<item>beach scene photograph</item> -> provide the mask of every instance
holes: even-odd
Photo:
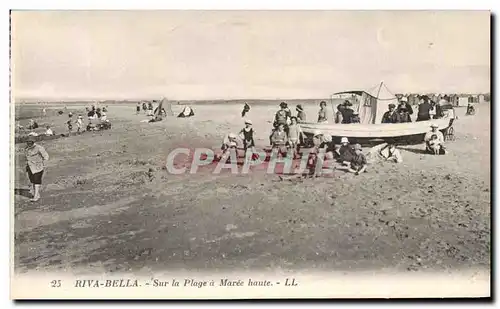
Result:
[[[54,273],[72,276],[133,274],[150,278],[160,273],[178,272],[206,274],[252,272],[339,274],[345,278],[377,274],[415,278],[464,275],[463,282],[477,285],[452,295],[490,297],[491,245],[491,12],[485,11],[42,11],[11,11],[11,215],[13,276],[36,276]],[[245,290],[226,291],[225,298],[245,298]],[[267,285],[261,279],[252,277],[254,286]],[[201,289],[191,289],[191,297],[196,298]],[[425,280],[411,286],[425,288]],[[321,292],[335,298],[335,290]],[[216,285],[232,285],[216,279]],[[33,291],[23,288],[26,298]],[[300,295],[300,284],[292,294]]]

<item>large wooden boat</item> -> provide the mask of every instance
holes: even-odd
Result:
[[[442,118],[416,122],[391,124],[385,124],[381,123],[381,119],[389,104],[398,104],[398,99],[385,88],[386,91],[384,91],[382,82],[376,91],[371,93],[367,91],[351,91],[339,92],[332,95],[332,106],[334,110],[336,109],[335,102],[341,103],[347,101],[351,102],[353,108],[359,115],[361,123],[351,124],[311,123],[302,123],[301,127],[309,142],[316,133],[332,136],[335,141],[340,141],[340,137],[347,137],[351,142],[366,143],[370,141],[390,141],[409,144],[417,142],[423,142],[423,137],[430,129],[431,124],[437,125],[439,130],[445,134],[447,129],[452,126],[455,117],[453,109],[447,109]]]

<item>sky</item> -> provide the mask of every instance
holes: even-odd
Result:
[[[13,11],[12,15],[11,50],[12,93],[15,98],[84,99],[128,99],[166,97],[170,99],[266,99],[325,98],[335,92],[358,89],[366,90],[383,81],[393,93],[404,92],[474,93],[490,91],[490,13],[486,11],[131,11]]]

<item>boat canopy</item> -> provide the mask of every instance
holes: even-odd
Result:
[[[392,103],[397,106],[398,100],[396,96],[390,91],[387,88],[382,82],[381,84],[367,91],[361,90],[353,90],[334,93],[332,96],[332,104],[334,104],[333,97],[339,95],[341,96],[351,94],[351,98],[343,98],[343,100],[348,100],[353,104],[352,109],[359,114],[360,122],[362,124],[380,124],[384,113],[388,110],[388,105]],[[336,108],[334,105],[334,111]]]

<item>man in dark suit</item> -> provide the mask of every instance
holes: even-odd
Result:
[[[399,123],[399,114],[397,113],[395,108],[396,108],[395,104],[390,103],[388,107],[389,107],[389,111],[385,112],[382,118],[382,123]]]

